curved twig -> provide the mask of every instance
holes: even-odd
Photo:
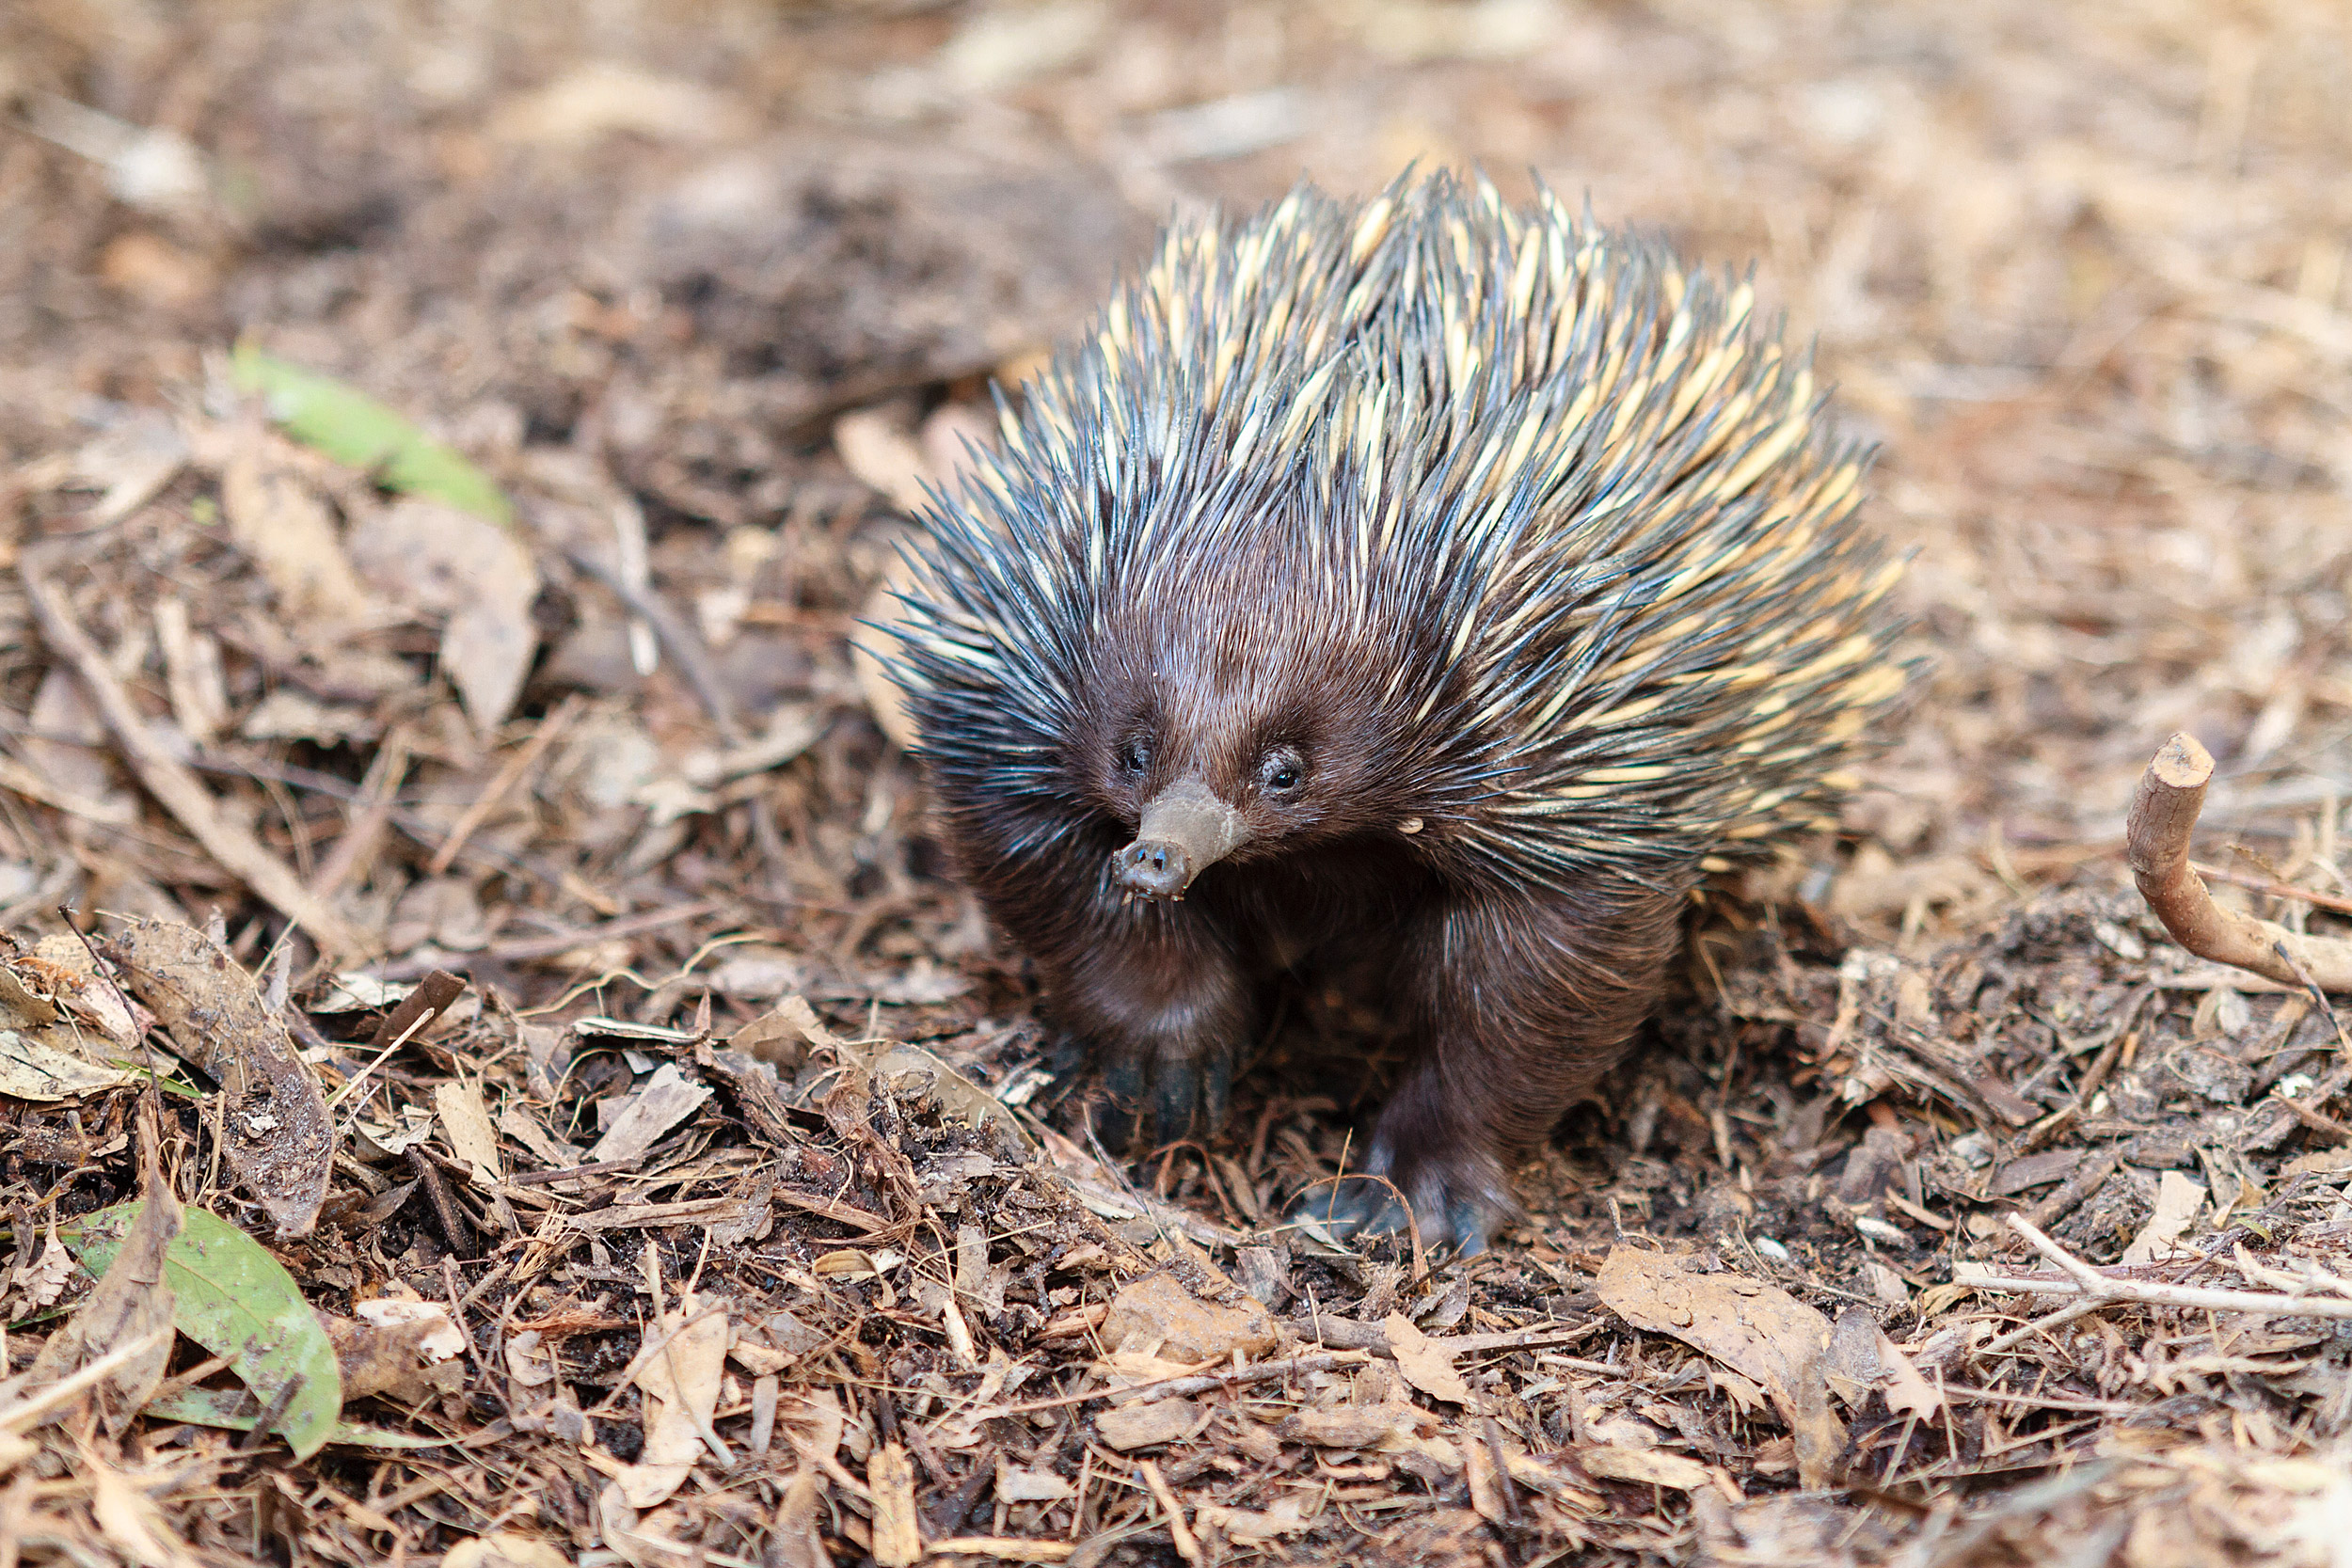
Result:
[[[2127,853],[2139,891],[2175,941],[2189,952],[2290,987],[2314,986],[2328,991],[2352,991],[2352,941],[2296,934],[2280,926],[2217,906],[2188,860],[2189,842],[2215,764],[2208,751],[2185,732],[2174,734],[2153,756],[2136,790],[2127,824]]]

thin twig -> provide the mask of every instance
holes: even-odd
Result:
[[[701,639],[691,626],[655,590],[629,582],[623,576],[586,550],[566,549],[566,557],[575,567],[611,590],[628,610],[652,626],[712,721],[730,745],[741,739],[731,699]]]
[[[2288,1110],[2306,1126],[2342,1141],[2352,1142],[2352,1126],[2310,1108],[2273,1088],[2266,1098]]]
[[[2334,913],[2352,915],[2352,897],[2327,894],[2273,879],[2221,868],[2192,861],[2189,868],[2207,881],[2219,881],[2280,898],[2299,901]]]
[[[176,1331],[167,1326],[152,1331],[89,1362],[66,1378],[35,1392],[0,1412],[0,1431],[12,1431],[37,1420],[48,1411],[79,1396],[85,1390],[170,1338]]]
[[[332,899],[373,853],[394,814],[398,792],[404,781],[411,753],[405,726],[394,725],[382,741],[361,782],[357,806],[344,831],[313,873],[310,890],[322,899]]]
[[[494,943],[472,957],[491,962],[518,963],[556,958],[581,947],[640,934],[722,911],[726,907],[722,901],[711,899],[622,916],[589,928]],[[415,972],[413,962],[394,959],[377,972],[391,979],[405,978]]]
[[[1166,1514],[1173,1548],[1184,1561],[1198,1563],[1201,1557],[1200,1547],[1187,1523],[1180,1502],[1153,1462],[1140,1458],[1136,1464],[1152,1497]]]
[[[2077,1259],[2020,1214],[2007,1216],[2011,1228],[2062,1271],[2064,1277],[1999,1275],[1981,1265],[1961,1265],[1954,1281],[1978,1291],[2080,1296],[2097,1304],[2127,1303],[2214,1311],[2262,1313],[2276,1316],[2352,1321],[2352,1297],[2299,1295],[2282,1292],[2214,1289],[2112,1276]]]
[[[575,1178],[586,1178],[632,1170],[644,1162],[646,1155],[640,1154],[622,1159],[591,1163],[569,1167],[518,1173],[506,1178],[507,1184],[527,1187],[546,1184]]]
[[[198,841],[213,860],[336,955],[365,955],[375,951],[376,943],[308,887],[243,824],[224,816],[194,772],[158,744],[150,722],[114,674],[103,653],[78,622],[49,570],[61,558],[54,544],[24,550],[18,574],[30,608],[50,648],[72,667],[139,782]]]
[[[471,1225],[457,1204],[439,1170],[421,1148],[412,1147],[406,1151],[407,1162],[425,1192],[449,1247],[453,1254],[470,1259],[474,1254],[476,1241]]]
[[[467,807],[427,865],[427,876],[437,877],[444,875],[475,832],[502,805],[509,793],[532,770],[580,711],[582,702],[577,693],[568,695],[543,720],[528,742],[501,768],[485,789]]]
[[[1241,1385],[1362,1364],[1372,1358],[1366,1351],[1334,1351],[1295,1356],[1208,1374],[1183,1374],[1129,1385],[1102,1387],[1052,1399],[988,1408],[966,1418],[976,1423],[1019,1414],[1026,1414],[1099,1401],[1120,1403],[1146,1403]]]
[[[2029,1323],[1983,1345],[1975,1354],[1981,1358],[2004,1353],[2030,1338],[2048,1332],[2080,1317],[2100,1309],[2108,1303],[2101,1299],[2093,1297],[2083,1299]]]
[[[308,1381],[308,1373],[295,1373],[285,1380],[266,1404],[262,1407],[253,1425],[234,1445],[234,1450],[241,1453],[256,1451],[277,1428]]]
[[[2335,1033],[2340,1049],[2348,1056],[2352,1056],[2352,1038],[2347,1038],[2345,1027],[2329,1002],[2325,990],[2282,941],[2274,941],[2271,945],[2275,955],[2296,976],[2320,1009]]]
[[[355,1094],[389,1054],[406,1042],[434,1015],[420,1010],[401,1031],[386,1043],[367,1064],[326,1101],[326,1109],[331,1112]],[[338,1142],[347,1129],[340,1128],[336,1131]]]

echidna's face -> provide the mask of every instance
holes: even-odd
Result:
[[[1297,851],[1390,823],[1405,814],[1385,800],[1383,752],[1365,677],[1367,661],[1327,645],[1319,647],[1294,605],[1288,622],[1227,615],[1212,627],[1171,624],[1163,616],[1149,637],[1113,639],[1120,653],[1096,671],[1093,732],[1080,762],[1093,793],[1136,837],[1113,859],[1120,886],[1151,898],[1177,898],[1213,863],[1258,860]],[[1231,610],[1235,599],[1222,594],[1196,597]]]

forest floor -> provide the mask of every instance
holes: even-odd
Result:
[[[816,1564],[871,1560],[2009,1563],[2339,1562],[2352,1528],[2352,1059],[2326,1000],[2182,955],[2133,891],[2121,843],[2134,780],[2175,729],[2220,758],[2198,849],[2227,903],[2319,932],[2350,909],[2340,825],[2352,768],[2352,285],[2348,13],[2330,4],[1473,0],[1057,0],[1038,5],[27,0],[0,12],[0,1563]],[[1071,1132],[1023,963],[947,876],[917,774],[881,731],[848,642],[925,483],[1174,212],[1270,199],[1299,176],[1369,194],[1414,161],[1551,187],[1755,278],[1879,457],[1873,515],[1915,560],[1903,594],[1932,673],[1836,834],[1786,879],[1714,901],[1645,1045],[1520,1178],[1530,1218],[1468,1263],[1279,1223],[1291,1197],[1338,1170],[1378,1097],[1293,1008],[1215,1138],[1122,1164]]]

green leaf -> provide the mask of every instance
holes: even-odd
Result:
[[[300,1380],[272,1429],[287,1439],[296,1458],[308,1458],[331,1438],[342,1407],[340,1370],[334,1347],[289,1273],[244,1231],[204,1210],[186,1210],[183,1227],[164,1253],[166,1279],[175,1293],[174,1327],[215,1355],[235,1355],[231,1368],[265,1411],[295,1378]],[[60,1237],[85,1269],[101,1275],[119,1250],[139,1204],[127,1203],[79,1217],[71,1229],[60,1226]]]
[[[190,1100],[200,1101],[205,1098],[204,1092],[174,1078],[154,1073],[151,1064],[118,1056],[107,1058],[107,1065],[135,1075],[142,1085],[151,1083],[162,1092]]]
[[[259,1419],[252,1397],[246,1390],[191,1387],[151,1401],[143,1409],[152,1418],[249,1432]],[[370,1424],[338,1420],[326,1440],[330,1444],[398,1449],[417,1449],[446,1445],[456,1439],[406,1433]]]
[[[511,523],[512,506],[501,488],[479,468],[453,450],[432,440],[401,415],[345,384],[265,355],[248,339],[240,341],[233,353],[233,376],[239,389],[262,396],[271,417],[294,438],[338,461],[369,471],[387,488],[437,500],[503,525]]]

